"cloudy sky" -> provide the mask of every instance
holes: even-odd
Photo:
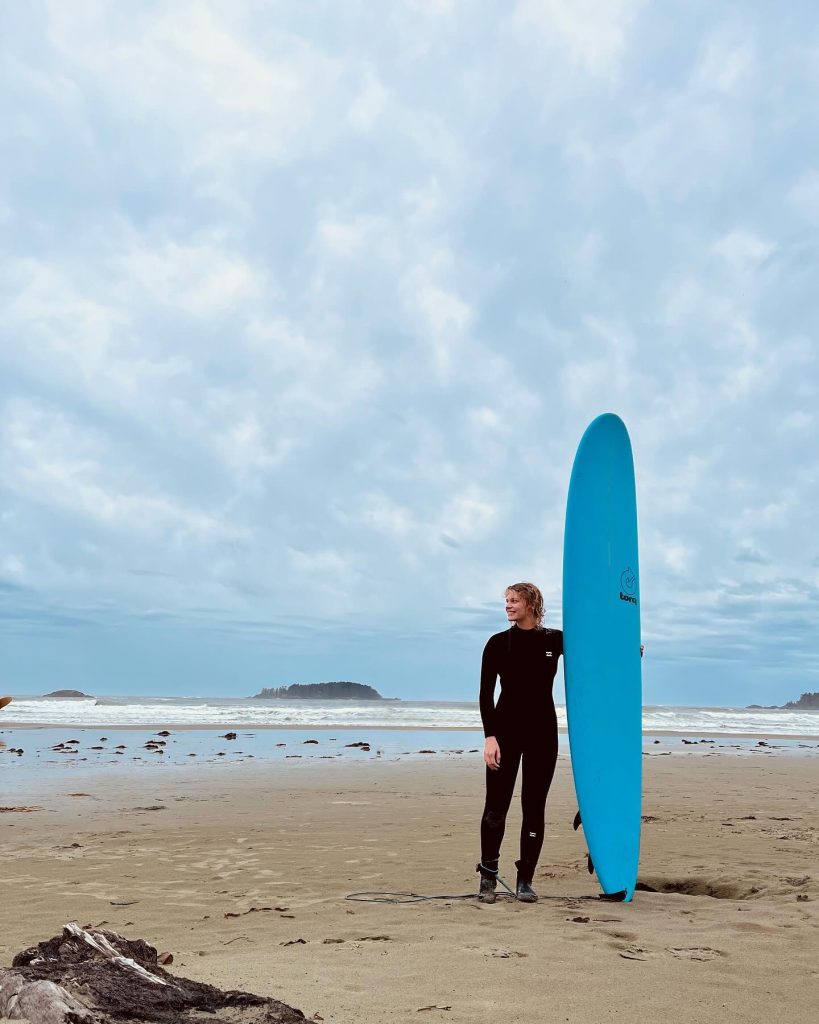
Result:
[[[817,471],[819,204],[819,17],[814,3],[650,3],[637,0],[349,0],[345,2],[36,0],[0,5],[0,581],[4,651],[0,690],[20,694],[71,685],[94,693],[248,695],[262,685],[340,678],[369,682],[388,696],[472,699],[483,640],[504,627],[503,586],[522,577],[542,585],[551,625],[560,625],[563,512],[572,457],[585,425],[601,411],[619,412],[633,436],[639,503],[645,700],[663,703],[779,703],[819,686],[819,475]]]

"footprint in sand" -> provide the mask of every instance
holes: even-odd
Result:
[[[721,951],[708,947],[688,947],[682,948],[672,947],[668,947],[667,951],[677,958],[682,959],[700,961],[708,961],[717,959],[724,955]]]
[[[488,948],[470,945],[461,948],[467,951],[482,954],[483,956],[499,958],[524,958],[529,955],[526,953],[506,948]]]
[[[619,952],[620,957],[631,960],[647,961],[654,956],[654,954],[640,947],[629,947],[624,949],[620,949]]]

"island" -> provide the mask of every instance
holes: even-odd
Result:
[[[371,686],[349,681],[331,681],[322,683],[296,684],[274,688],[263,688],[260,693],[255,695],[250,699],[311,699],[376,700],[380,701],[396,700],[400,698],[385,698]]]
[[[747,706],[746,709],[752,710],[776,710],[787,709],[810,710],[819,710],[819,692],[804,692],[797,701],[790,701],[781,706],[752,704]]]
[[[787,702],[783,707],[787,709],[796,709],[819,710],[819,692],[806,692],[802,694],[798,700]]]
[[[43,695],[44,697],[65,698],[75,698],[90,699],[92,695],[89,695],[77,690],[69,689],[60,689]]]

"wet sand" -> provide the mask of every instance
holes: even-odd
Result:
[[[76,788],[70,774],[27,782],[25,802],[17,805],[0,761],[0,805],[33,808],[0,812],[5,875],[0,913],[0,966],[22,948],[57,934],[66,921],[105,926],[174,953],[173,971],[203,981],[274,996],[324,1021],[611,1021],[646,1017],[691,1022],[811,1019],[819,990],[819,870],[818,755],[765,750],[753,756],[702,748],[664,751],[644,757],[644,827],[640,879],[655,892],[638,892],[632,905],[601,903],[587,870],[582,836],[571,831],[575,808],[568,757],[561,756],[547,811],[547,837],[534,884],[542,899],[531,907],[503,897],[492,907],[469,898],[395,904],[345,898],[369,890],[457,896],[476,892],[477,829],[484,793],[480,756],[224,762],[208,766],[193,764],[160,774],[134,762],[96,772]],[[517,799],[510,813],[501,869],[512,885],[519,816]]]

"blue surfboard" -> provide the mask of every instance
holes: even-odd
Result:
[[[635,482],[631,445],[624,421],[611,413],[598,416],[587,428],[578,447],[569,484],[564,540],[563,591],[564,664],[569,741],[579,814],[592,865],[605,895],[631,901],[637,878],[641,830],[642,710],[640,639],[640,599]]]

